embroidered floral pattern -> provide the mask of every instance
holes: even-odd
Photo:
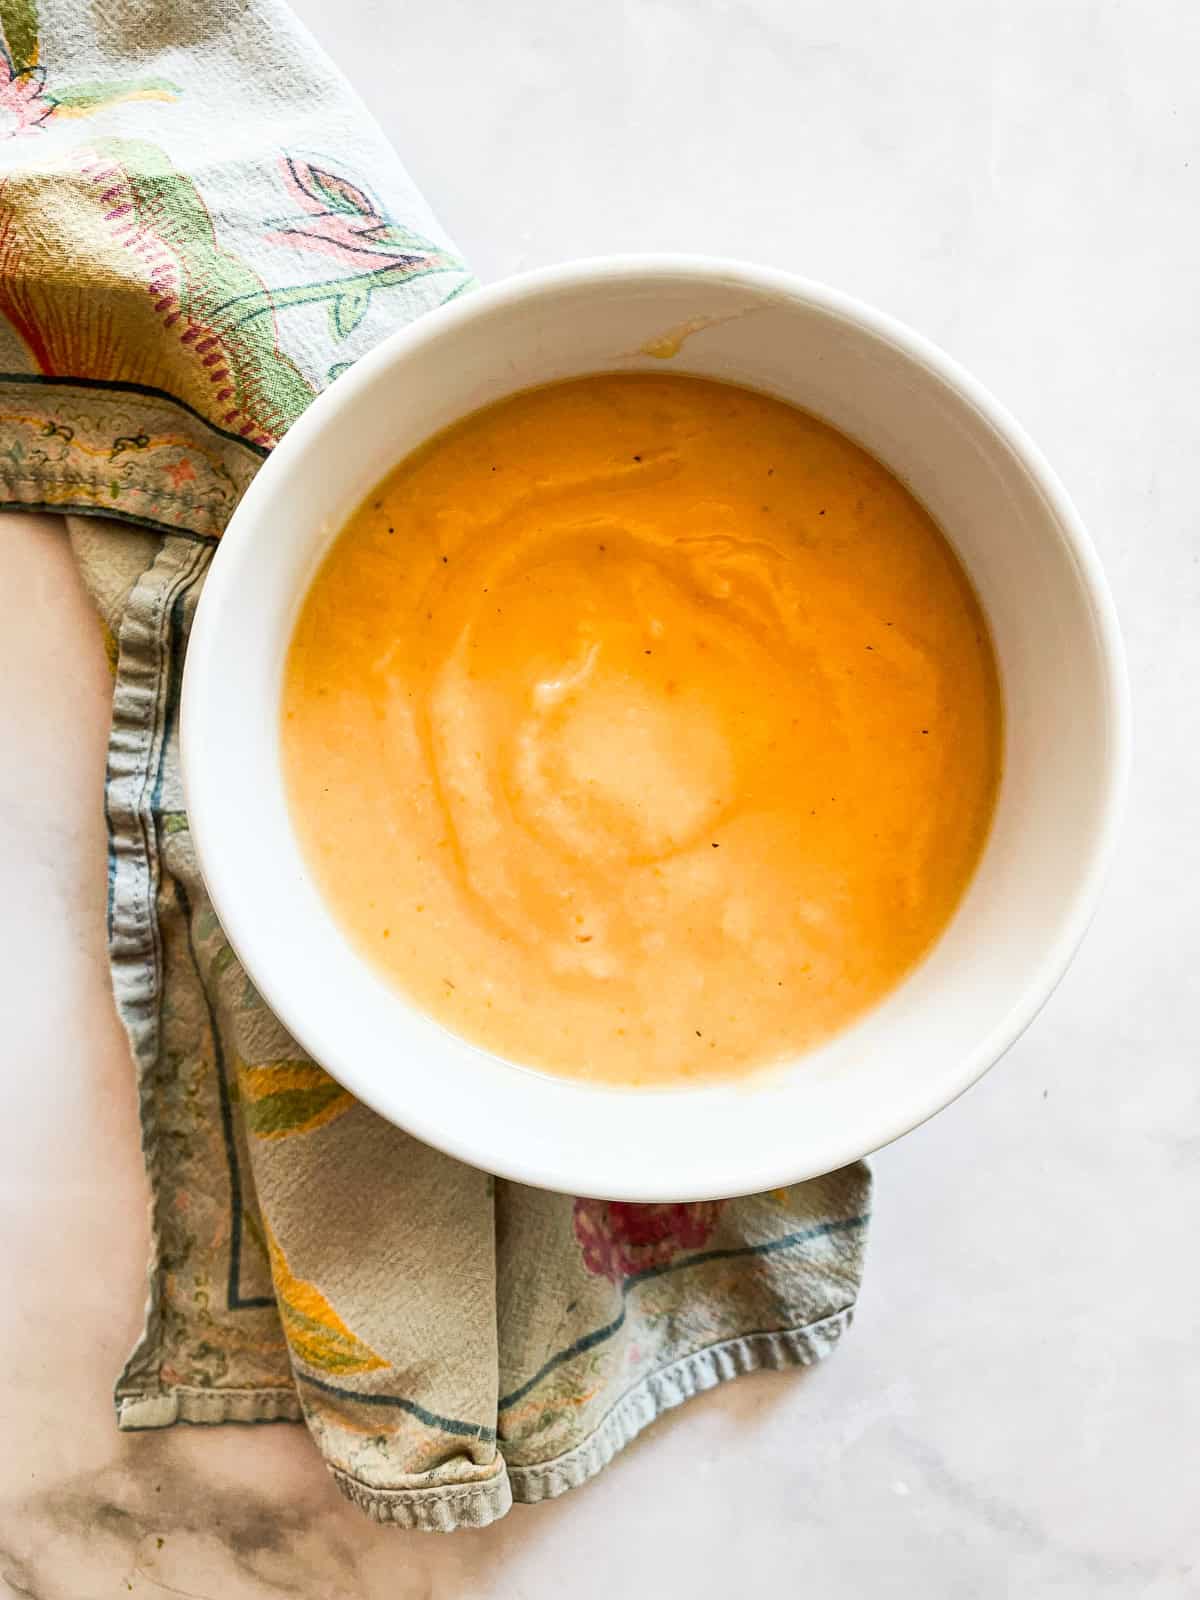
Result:
[[[3,42],[0,46],[0,142],[39,129],[52,118],[87,116],[113,104],[131,100],[174,100],[181,92],[176,84],[161,78],[106,80],[57,87],[53,94],[46,89],[47,71],[40,61],[39,21],[36,0],[7,0],[0,8]]]
[[[62,175],[61,189],[17,171],[0,179],[0,310],[26,346],[38,371],[45,375],[141,385],[167,391],[225,431],[264,449],[271,446],[311,401],[317,389],[280,348],[268,290],[254,270],[221,239],[199,186],[158,147],[142,141],[111,139],[80,149]],[[109,263],[110,289],[101,296],[84,275],[59,270],[58,260],[70,260],[67,245],[76,254],[87,252]]]
[[[31,67],[18,71],[6,51],[0,50],[0,139],[11,138],[43,123],[56,110],[56,102],[45,93],[45,70],[40,67]]]
[[[254,1137],[262,1139],[281,1139],[314,1131],[341,1115],[356,1103],[348,1092],[311,1061],[300,1059],[253,1066],[241,1065],[239,1075],[242,1109],[247,1129]]]
[[[293,1273],[274,1235],[264,1221],[264,1229],[280,1315],[293,1357],[320,1371],[345,1377],[386,1368],[389,1364],[352,1332],[317,1286]]]
[[[461,280],[446,299],[468,287],[473,282],[459,258],[394,220],[365,189],[330,167],[294,156],[283,157],[280,170],[289,193],[299,204],[301,213],[274,220],[266,237],[272,242],[316,253],[351,271],[333,279],[267,291],[262,303],[273,311],[324,301],[329,306],[330,330],[336,339],[344,339],[360,325],[377,290],[441,274],[457,275]],[[256,314],[257,305],[243,305],[242,313]]]
[[[573,1206],[574,1231],[588,1271],[616,1282],[647,1269],[667,1265],[680,1251],[700,1249],[708,1240],[717,1223],[724,1202],[638,1204],[578,1198]]]
[[[327,255],[352,268],[379,270],[391,267],[413,270],[432,264],[460,265],[449,255],[408,229],[390,220],[366,191],[339,174],[303,160],[285,157],[280,165],[289,190],[303,208],[304,216],[279,223],[270,238]]]

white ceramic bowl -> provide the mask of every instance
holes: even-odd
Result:
[[[188,809],[205,879],[224,929],[265,999],[301,1044],[360,1099],[427,1142],[484,1169],[531,1184],[610,1198],[652,1200],[724,1197],[773,1187],[828,1171],[886,1144],[953,1100],[999,1058],[1030,1022],[1064,972],[1092,914],[1113,845],[1128,764],[1127,686],[1117,624],[1097,558],[1064,491],[1029,438],[978,384],[921,336],[831,290],[783,274],[716,259],[654,257],[598,260],[542,271],[485,289],[393,336],[316,400],[263,467],[223,535],[191,634],[183,694],[182,742]],[[1006,703],[1005,769],[993,829],[978,871],[951,925],[920,967],[878,1007],[830,1043],[778,1071],[737,1083],[663,1092],[595,1088],[511,1065],[463,1041],[408,1005],[355,952],[329,914],[296,845],[281,778],[278,730],[283,659],[299,604],[319,561],[347,515],[388,469],[431,434],[472,410],[521,388],[600,370],[695,373],[755,387],[817,413],[864,445],[910,485],[948,534],[979,591],[995,634]]]

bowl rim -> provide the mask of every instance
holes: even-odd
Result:
[[[957,1072],[909,1098],[874,1128],[868,1140],[832,1133],[823,1143],[821,1159],[798,1173],[746,1150],[727,1174],[696,1186],[683,1199],[717,1198],[768,1190],[838,1168],[886,1146],[952,1103],[1002,1058],[1040,1012],[1070,965],[1095,913],[1115,853],[1128,790],[1132,753],[1130,690],[1124,649],[1112,596],[1096,551],[1069,496],[1042,452],[1008,410],[974,377],[932,341],[890,315],[827,285],[792,273],[721,256],[675,253],[630,253],[579,259],[534,270],[477,289],[393,332],[317,396],[259,469],[217,544],[192,626],[181,687],[179,737],[185,801],[200,871],[223,931],[264,1000],[295,1040],[363,1103],[422,1141],[475,1167],[536,1187],[569,1192],[605,1192],[582,1173],[577,1178],[551,1161],[523,1155],[519,1144],[493,1149],[461,1127],[429,1126],[416,1096],[400,1117],[365,1073],[339,1054],[330,1029],[300,1017],[255,929],[253,909],[238,892],[236,865],[207,833],[203,703],[216,645],[216,617],[254,538],[259,502],[266,501],[295,458],[311,447],[333,415],[354,405],[358,393],[421,346],[524,302],[562,291],[595,289],[615,280],[683,280],[777,296],[861,328],[924,369],[978,415],[1012,452],[1041,497],[1069,552],[1092,619],[1102,673],[1106,720],[1098,813],[1067,915],[1003,1020],[964,1055]],[[610,1190],[610,1198],[649,1202],[682,1198],[650,1174]],[[611,1087],[561,1079],[584,1091],[611,1093]]]

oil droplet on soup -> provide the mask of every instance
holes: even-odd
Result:
[[[461,1035],[519,1063],[604,1081],[661,1084],[743,1073],[823,1042],[890,991],[942,932],[972,873],[987,833],[999,777],[1002,716],[996,664],[979,602],[945,538],[913,496],[877,461],[818,419],[760,394],[693,377],[604,374],[526,392],[470,417],[405,459],[347,522],[306,595],[286,665],[282,730],[285,772],[294,825],[323,892],[349,938],[418,1006]]]

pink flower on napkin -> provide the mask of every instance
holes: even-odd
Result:
[[[0,49],[0,139],[11,138],[42,124],[56,109],[56,101],[45,93],[45,68],[33,66],[17,72],[7,53]]]
[[[634,1204],[578,1198],[573,1205],[574,1232],[589,1272],[616,1282],[651,1268],[667,1266],[679,1251],[700,1249],[708,1240],[717,1224],[723,1202]]]
[[[361,270],[420,267],[429,264],[437,252],[429,243],[391,221],[363,189],[337,173],[298,158],[285,157],[282,164],[284,180],[307,215],[281,224],[270,237],[279,242],[317,251]]]

